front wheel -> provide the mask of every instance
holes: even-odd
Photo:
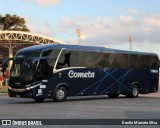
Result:
[[[67,88],[62,87],[58,87],[58,89],[57,89],[53,98],[55,101],[60,102],[65,101],[68,95],[68,93],[66,89]]]
[[[131,92],[125,96],[129,97],[127,98],[134,98],[138,97],[139,93],[139,87],[137,85],[133,85],[131,89]]]

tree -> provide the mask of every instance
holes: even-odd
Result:
[[[4,30],[8,30],[21,31],[30,31],[25,24],[25,22],[24,18],[18,17],[20,16],[7,14],[3,17],[4,16],[0,15],[0,29]]]

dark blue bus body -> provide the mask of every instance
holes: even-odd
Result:
[[[37,101],[42,101],[46,98],[52,98],[56,101],[63,101],[69,96],[79,96],[102,95],[107,95],[110,97],[118,97],[119,94],[123,94],[129,97],[136,97],[140,94],[154,93],[158,91],[159,72],[158,57],[157,55],[152,53],[132,52],[120,50],[110,49],[105,48],[101,47],[77,46],[67,45],[55,45],[51,44],[49,45],[41,45],[25,48],[17,52],[14,58],[13,63],[11,70],[11,74],[9,82],[9,96],[12,97],[33,98]]]

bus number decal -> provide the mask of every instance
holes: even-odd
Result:
[[[151,70],[151,73],[158,73],[158,70]]]

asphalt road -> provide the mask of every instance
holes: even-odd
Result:
[[[65,102],[54,102],[51,100],[46,100],[42,103],[38,103],[31,99],[11,98],[7,96],[0,96],[0,119],[160,119],[160,92],[154,94],[140,95],[139,98],[131,99],[133,98],[126,98],[125,96],[121,96],[118,98],[112,99],[114,98],[108,98],[107,96],[89,97],[71,97]],[[142,125],[138,126],[130,125],[131,126],[125,125],[127,126],[121,125],[92,125],[82,126],[74,125],[76,126],[66,125],[54,125],[54,127],[55,128],[83,128],[81,127],[90,128],[126,128],[158,128],[159,126]],[[53,126],[22,126],[25,128],[37,128],[52,128]],[[13,126],[11,127],[13,128],[17,128],[17,126]],[[0,128],[3,127],[4,126],[0,126]]]
[[[68,100],[64,102],[53,102],[52,100],[48,99],[41,103],[38,103],[31,99],[11,98],[7,96],[0,96],[0,118],[3,119],[10,119],[8,118],[17,119],[129,119],[160,119],[160,92],[153,94],[141,95],[137,98],[131,99],[133,98],[126,98],[125,96],[121,96],[118,98],[112,99],[114,98],[108,98],[107,96],[89,97],[72,97],[68,98]]]

